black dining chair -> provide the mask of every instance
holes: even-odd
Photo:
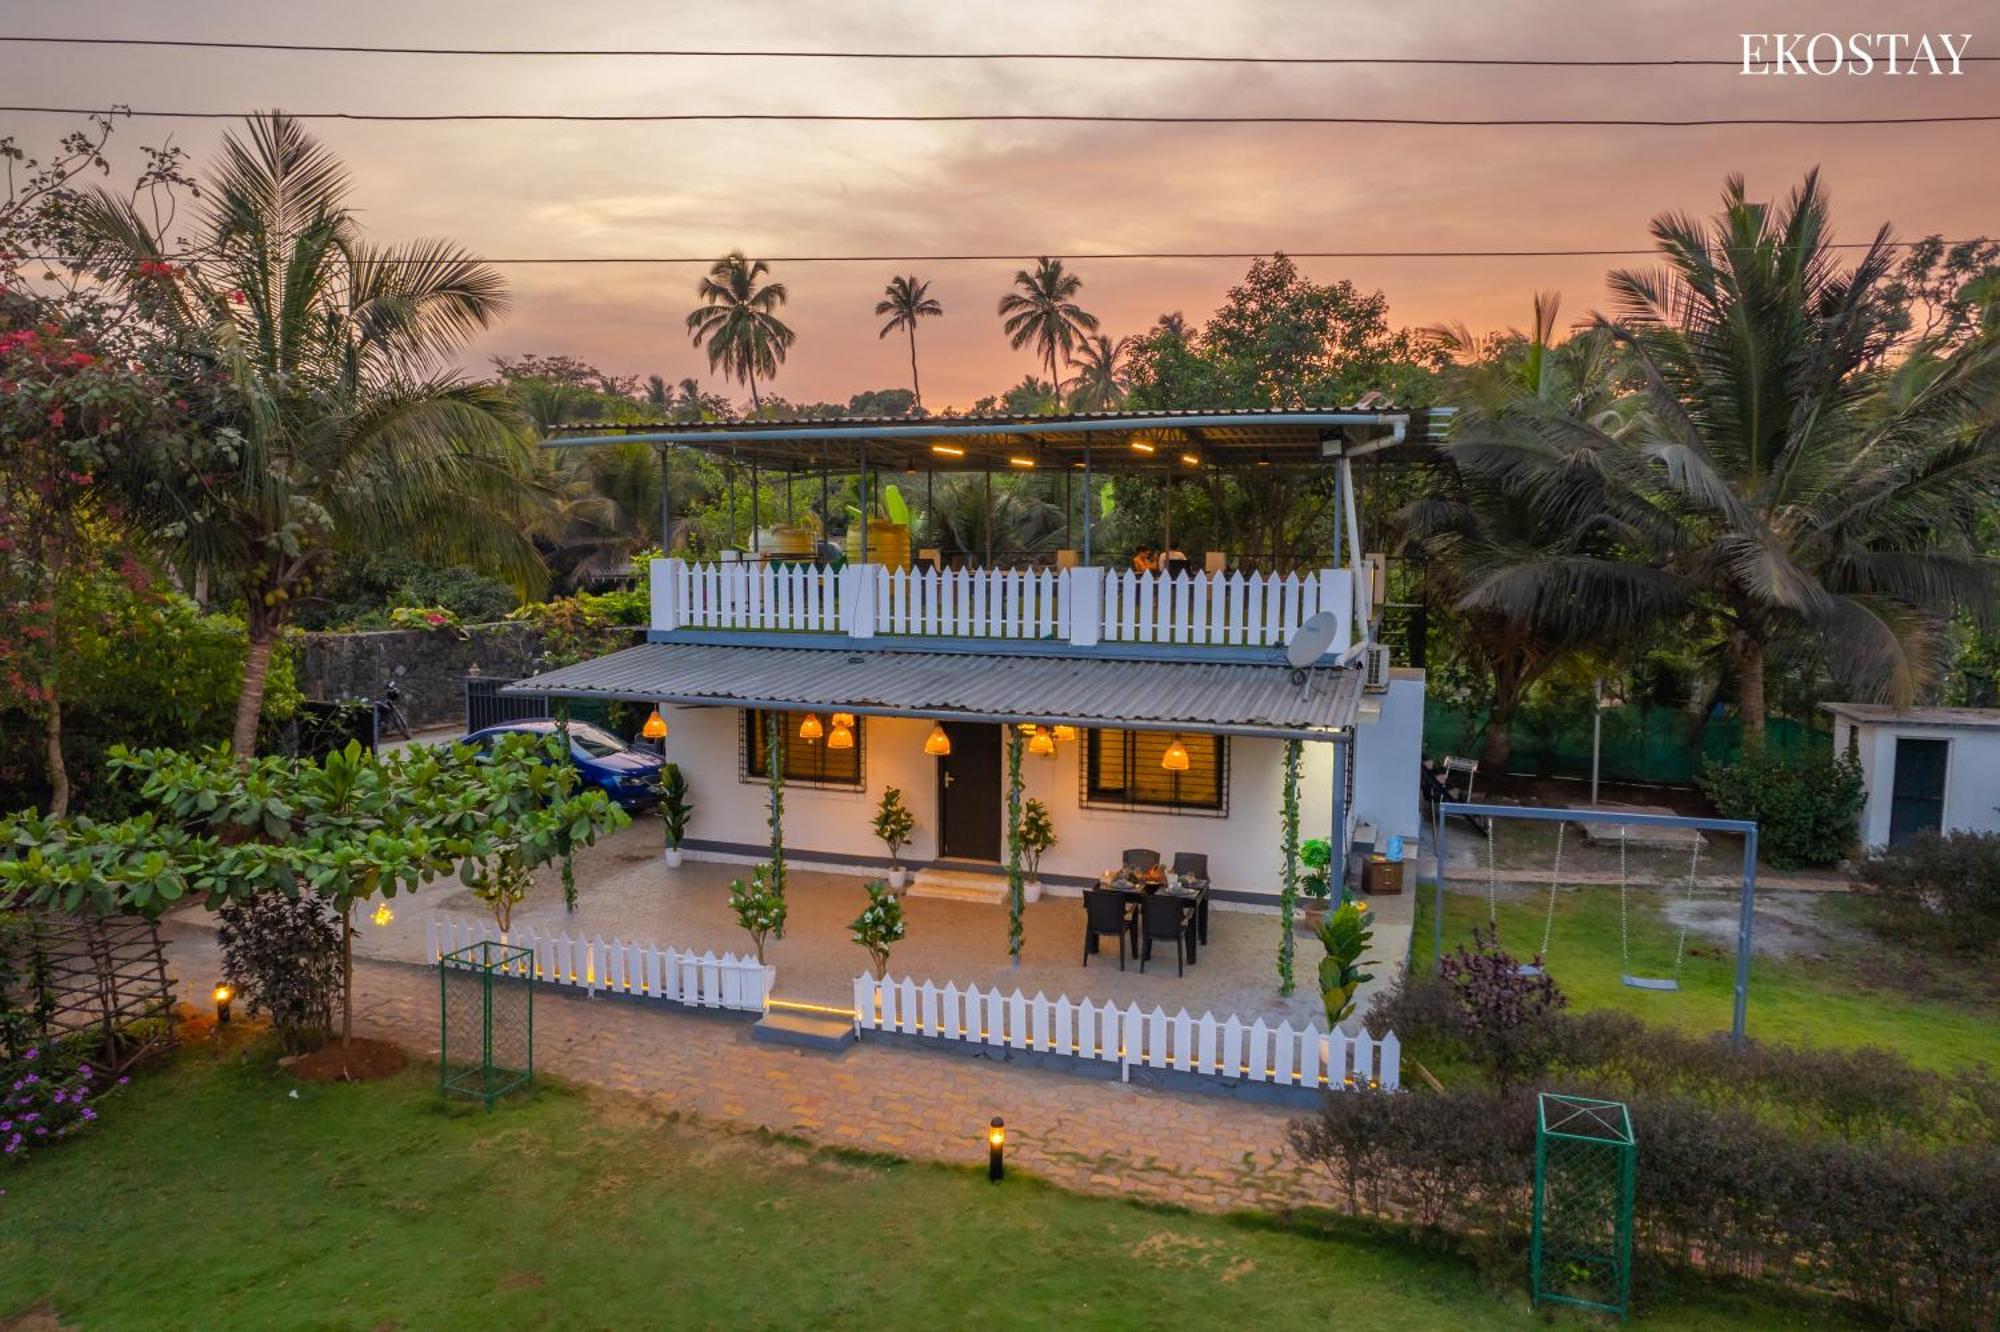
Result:
[[[1147,848],[1128,848],[1123,853],[1123,866],[1127,869],[1137,871],[1149,870],[1159,865],[1161,859],[1158,851]]]
[[[1116,935],[1119,942],[1119,964],[1122,972],[1125,968],[1127,936],[1132,934],[1132,924],[1128,916],[1126,898],[1123,893],[1098,889],[1086,889],[1083,894],[1086,913],[1086,930],[1084,938],[1083,965],[1087,967],[1089,957],[1101,936]],[[1133,937],[1134,952],[1137,953],[1137,939]]]
[[[1208,856],[1204,853],[1175,852],[1172,864],[1172,872],[1177,876],[1197,879],[1205,882],[1209,879],[1208,866]]]
[[[1141,905],[1143,937],[1143,949],[1140,954],[1140,970],[1144,972],[1155,942],[1172,941],[1176,950],[1177,976],[1184,976],[1186,953],[1186,915],[1192,907],[1183,899],[1162,893],[1145,896]]]

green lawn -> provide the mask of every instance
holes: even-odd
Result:
[[[888,1327],[1188,1326],[1393,1328],[1534,1327],[1543,1324],[1518,1293],[1485,1289],[1461,1260],[1332,1223],[1316,1232],[1251,1218],[1215,1218],[1069,1195],[1020,1177],[991,1187],[981,1173],[840,1156],[657,1116],[631,1102],[548,1088],[492,1114],[444,1109],[421,1071],[375,1085],[299,1088],[255,1057],[197,1049],[106,1102],[100,1129],[0,1177],[0,1321],[46,1302],[67,1328],[789,1327],[862,1325]],[[1740,1296],[1712,1292],[1650,1310],[1649,1328],[1827,1327],[1824,1311],[1759,1306]]]
[[[1884,1046],[1900,1050],[1916,1065],[1944,1069],[1984,1062],[2000,1068],[2000,1009],[1976,959],[1957,962],[1879,944],[1859,929],[1850,904],[1841,895],[1814,904],[1841,931],[1858,937],[1834,940],[1790,958],[1752,958],[1747,1028],[1753,1037],[1832,1046]],[[1623,986],[1618,895],[1613,887],[1562,892],[1556,908],[1548,956],[1548,968],[1576,1009],[1613,1007],[1654,1023],[1701,1031],[1728,1031],[1731,1022],[1735,970],[1734,941],[1722,945],[1691,934],[1677,992],[1653,992]],[[1645,975],[1670,973],[1676,933],[1658,914],[1661,892],[1632,892],[1632,965]],[[1546,898],[1532,893],[1528,899],[1498,903],[1501,944],[1524,960],[1539,947],[1546,917]],[[1452,891],[1446,894],[1446,950],[1465,939],[1486,919],[1487,901],[1481,893]],[[1432,957],[1432,888],[1420,889],[1415,939],[1418,965]]]

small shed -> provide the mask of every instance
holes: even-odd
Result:
[[[1870,848],[1903,842],[1923,830],[2000,832],[2000,709],[1943,707],[1896,708],[1879,704],[1831,703],[1822,705],[1834,718],[1835,750],[1858,759],[1863,771],[1865,798],[1861,819],[1862,839]]]

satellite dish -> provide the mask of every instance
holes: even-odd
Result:
[[[1302,671],[1314,665],[1334,645],[1339,627],[1339,618],[1335,613],[1323,611],[1310,616],[1290,635],[1285,650],[1286,659],[1295,670]]]

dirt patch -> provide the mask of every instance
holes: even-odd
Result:
[[[47,1301],[42,1301],[12,1316],[0,1320],[0,1332],[65,1332],[65,1327],[54,1308]]]
[[[1863,940],[1863,935],[1852,927],[1829,919],[1821,910],[1822,898],[1802,894],[1758,893],[1752,936],[1754,954],[1776,958],[1823,957]],[[1699,939],[1734,954],[1739,902],[1733,899],[1694,898],[1665,902],[1661,912],[1674,927],[1686,926],[1691,939]]]
[[[403,1070],[408,1064],[407,1056],[399,1047],[387,1042],[356,1037],[343,1047],[338,1041],[292,1060],[284,1066],[288,1073],[302,1082],[368,1081],[390,1076]]]
[[[546,1283],[545,1279],[540,1273],[516,1272],[505,1273],[499,1280],[498,1285],[500,1289],[507,1290],[536,1289],[542,1288]]]

